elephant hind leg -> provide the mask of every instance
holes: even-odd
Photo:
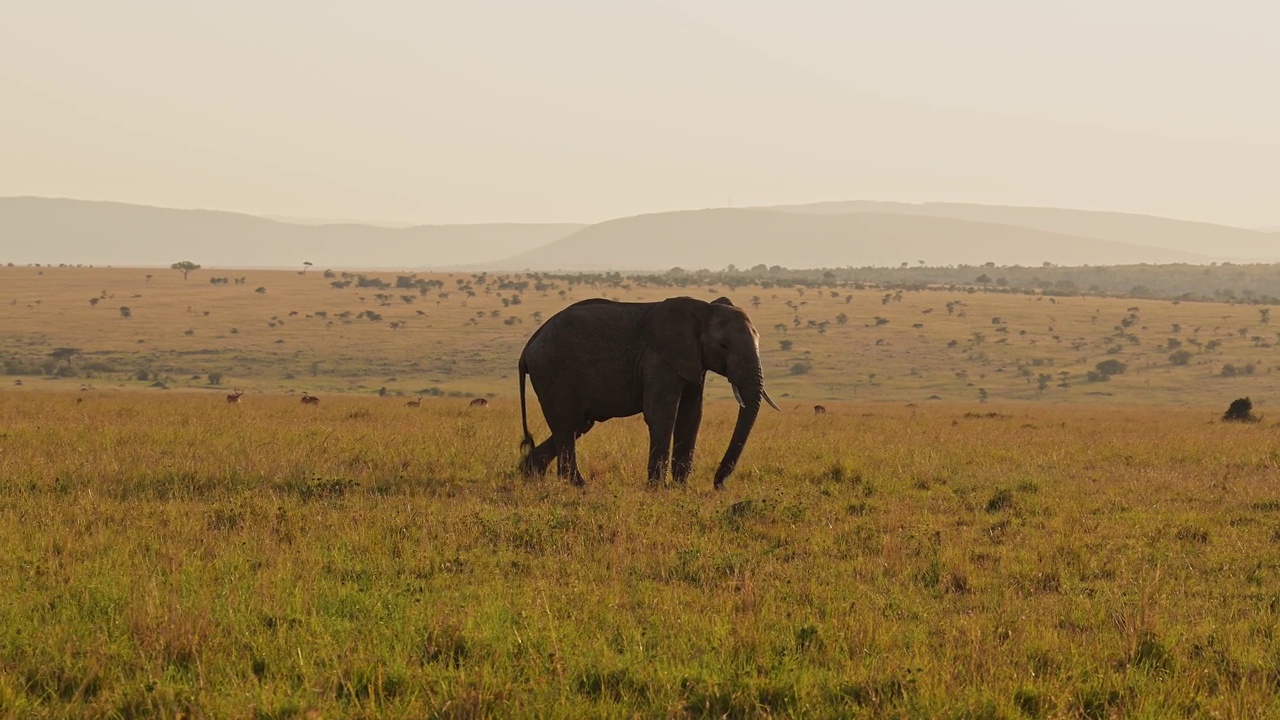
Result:
[[[521,471],[525,477],[544,476],[552,460],[556,458],[557,454],[554,438],[549,438],[535,447],[529,447],[522,458],[521,463]]]

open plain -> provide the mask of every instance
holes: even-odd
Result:
[[[14,716],[419,717],[1260,717],[1280,713],[1280,439],[1266,402],[1276,396],[1275,335],[1265,306],[992,292],[747,284],[674,287],[613,276],[550,276],[206,270],[0,267],[0,577],[0,712]],[[679,294],[729,298],[750,311],[760,332],[767,385],[785,412],[763,412],[737,471],[717,493],[710,477],[736,414],[723,380],[711,383],[696,467],[687,487],[647,487],[643,423],[637,417],[601,424],[579,444],[586,489],[519,476],[515,357],[538,322],[573,300],[597,296],[647,300]],[[1261,422],[1220,423],[1229,401],[1250,395]],[[546,436],[535,404],[534,436]]]

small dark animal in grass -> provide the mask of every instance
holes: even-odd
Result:
[[[301,403],[308,405],[317,405],[317,407],[321,400],[317,397],[309,394],[308,392],[304,391],[301,398]]]
[[[1222,421],[1247,422],[1258,422],[1261,418],[1252,412],[1252,404],[1250,398],[1246,397],[1234,400],[1222,417]]]
[[[475,408],[483,408],[488,407],[489,403],[487,399],[483,398],[476,398],[470,401],[469,406]]]
[[[406,402],[404,406],[411,408],[416,408],[420,407],[421,403],[421,399],[415,399]]]
[[[827,409],[822,405],[814,405],[813,410],[815,415],[821,415],[827,413]]]
[[[236,389],[233,394],[229,394],[225,397],[227,402],[233,404],[239,404],[241,397],[244,393],[244,391]]]
[[[575,442],[599,422],[643,413],[649,432],[648,480],[652,485],[664,480],[669,468],[674,481],[684,484],[690,472],[701,418],[705,378],[708,370],[727,377],[740,407],[731,440],[715,474],[713,483],[718,490],[736,467],[763,401],[778,409],[765,391],[758,335],[746,313],[723,297],[711,302],[681,296],[659,302],[633,303],[594,299],[574,303],[547,320],[529,339],[518,362],[523,432],[521,468],[526,476],[543,475],[552,460],[557,460],[559,476],[579,486],[585,483],[576,463]],[[527,424],[525,380],[529,376],[552,436],[536,446]]]

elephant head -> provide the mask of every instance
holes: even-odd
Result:
[[[708,369],[727,378],[740,408],[731,440],[715,474],[715,486],[719,488],[733,471],[746,443],[763,401],[778,410],[777,406],[765,390],[759,348],[758,334],[746,313],[722,297],[710,303],[690,298],[673,298],[658,304],[641,325],[644,343],[654,351],[686,381],[701,386]]]

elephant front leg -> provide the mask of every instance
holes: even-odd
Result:
[[[673,431],[676,421],[676,414],[673,408],[662,407],[645,413],[645,420],[648,425],[650,434],[650,448],[648,466],[648,479],[651,486],[664,481],[669,461]]]
[[[675,482],[684,484],[692,469],[696,442],[702,416],[704,385],[691,383],[685,389],[681,397],[675,422],[673,435],[674,439],[672,465],[672,475]]]
[[[573,485],[581,487],[585,485],[585,481],[576,464],[576,445],[573,433],[569,435],[556,438],[557,450],[557,466],[559,478],[569,480]]]

